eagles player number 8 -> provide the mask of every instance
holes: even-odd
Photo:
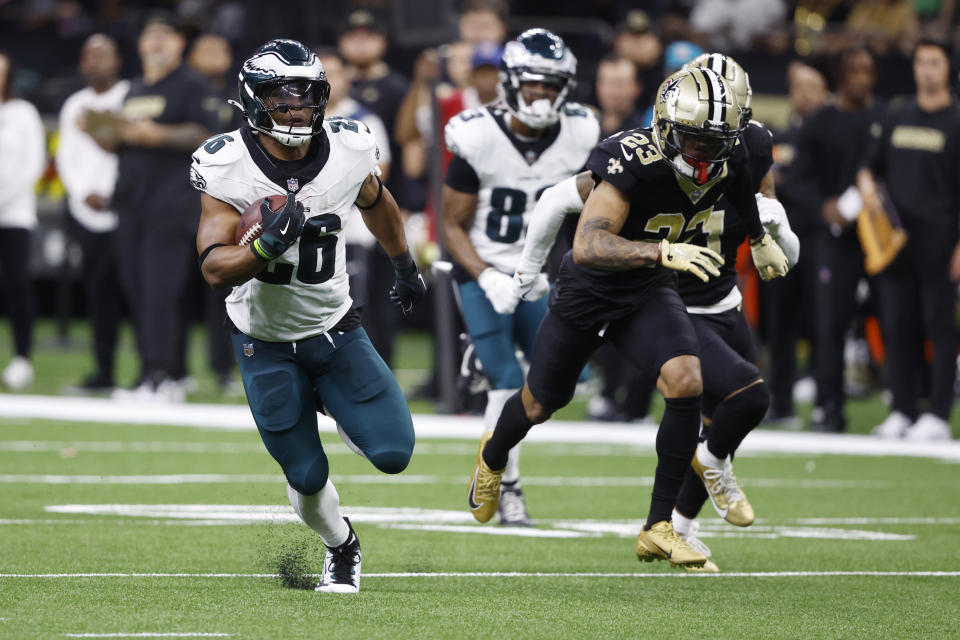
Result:
[[[517,242],[520,238],[524,223],[523,216],[526,209],[527,194],[521,190],[499,187],[491,189],[490,202],[493,209],[488,213],[486,231],[489,238],[496,242],[511,244]],[[547,185],[536,192],[534,200],[538,201],[544,191],[552,185]]]
[[[341,229],[342,223],[340,217],[334,214],[322,214],[307,220],[299,240],[299,257],[296,273],[297,279],[307,284],[320,284],[330,279],[334,275],[335,269],[337,236],[332,234]],[[294,264],[273,262],[255,277],[261,281],[270,284],[286,285],[290,283],[294,272]]]

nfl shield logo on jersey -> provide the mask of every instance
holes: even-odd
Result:
[[[254,347],[253,343],[243,343],[243,352],[244,356],[248,357],[252,357],[254,354]]]
[[[287,179],[287,187],[288,191],[295,193],[299,190],[299,182],[297,178],[292,177]]]

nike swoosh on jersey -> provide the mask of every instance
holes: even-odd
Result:
[[[620,146],[622,154],[627,161],[631,161],[633,157],[633,153],[628,153],[627,148],[622,144],[624,143],[620,143]]]
[[[480,469],[477,469],[474,474],[471,483],[470,489],[468,493],[468,502],[471,510],[475,510],[481,508],[484,504],[479,504],[475,502],[475,490],[477,478]]]

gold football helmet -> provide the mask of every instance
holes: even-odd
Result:
[[[745,126],[752,117],[751,101],[752,93],[748,75],[742,67],[731,57],[718,53],[706,53],[698,56],[686,64],[684,68],[698,67],[703,68],[708,68],[718,73],[726,79],[734,89],[741,108],[741,127]]]
[[[680,70],[667,78],[658,89],[654,106],[653,138],[661,154],[670,161],[673,168],[680,176],[701,186],[718,175],[733,151],[740,131],[740,106],[732,86],[718,73],[706,68],[690,68]]]

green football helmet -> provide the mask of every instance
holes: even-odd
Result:
[[[658,89],[654,105],[653,138],[659,150],[679,176],[700,186],[719,175],[725,162],[732,154],[740,132],[740,105],[732,87],[721,75],[707,68],[691,68],[680,70],[667,78]]]
[[[294,147],[303,145],[312,137],[321,133],[325,109],[329,96],[330,88],[322,65],[317,56],[301,43],[293,40],[277,39],[268,42],[257,49],[251,57],[244,62],[239,75],[239,104],[233,103],[239,107],[251,127],[274,138],[284,145]],[[273,114],[306,109],[312,109],[309,119],[303,126],[281,125],[276,122]]]
[[[752,117],[751,101],[752,93],[748,75],[742,67],[732,57],[717,53],[705,53],[695,58],[684,66],[684,68],[698,67],[703,68],[708,68],[718,73],[726,79],[733,88],[741,107],[741,128],[745,126]]]

